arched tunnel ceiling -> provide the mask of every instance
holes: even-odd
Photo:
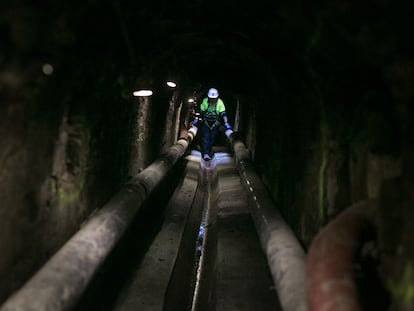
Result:
[[[0,44],[3,49],[3,59],[17,59],[26,63],[52,63],[56,70],[55,74],[69,75],[74,77],[78,74],[98,79],[103,75],[148,75],[156,79],[163,79],[161,75],[177,74],[189,83],[207,87],[213,85],[240,94],[255,93],[258,88],[266,88],[265,84],[277,75],[284,76],[291,69],[286,66],[295,62],[306,44],[306,25],[313,17],[311,7],[298,1],[279,1],[262,0],[251,3],[232,1],[196,1],[190,2],[157,0],[148,2],[127,0],[83,1],[59,2],[44,0],[35,2],[6,0],[0,6],[0,33],[6,38]],[[75,68],[80,64],[86,72],[80,74]]]
[[[377,56],[381,53],[382,43],[369,41],[381,35],[387,36],[394,32],[408,31],[399,18],[400,5],[373,0],[363,4],[358,4],[351,1],[336,1],[329,3],[318,1],[278,1],[264,0],[251,2],[229,1],[207,1],[203,0],[190,2],[182,1],[169,2],[161,0],[145,3],[127,0],[119,0],[115,5],[124,24],[132,46],[135,51],[142,52],[141,61],[145,63],[154,63],[166,67],[170,65],[189,74],[192,79],[210,81],[221,77],[223,81],[232,81],[232,87],[247,79],[254,84],[269,73],[293,71],[294,63],[303,61],[308,48],[314,40],[318,40],[318,24],[323,23],[330,24],[333,31],[329,44],[338,48],[337,52],[329,48],[319,51],[320,57],[327,57],[324,61],[328,67],[340,65],[342,56],[341,45],[371,49]],[[385,9],[391,12],[389,16],[384,15]],[[375,57],[368,56],[366,62]],[[240,89],[246,89],[242,83]],[[387,31],[381,29],[388,26]],[[382,61],[379,56],[378,62]]]
[[[183,2],[168,2],[160,1],[145,5],[129,1],[125,1],[118,4],[120,14],[123,18],[127,32],[134,50],[140,50],[144,49],[141,61],[152,64],[157,67],[170,67],[184,73],[192,80],[222,85],[233,89],[248,90],[247,85],[255,86],[267,75],[269,68],[269,59],[274,59],[279,54],[289,54],[285,51],[290,48],[284,44],[277,45],[282,39],[280,32],[281,19],[288,9],[277,10],[279,5],[273,1],[264,1],[253,3],[230,1],[226,2],[214,1],[196,1],[191,4]],[[295,4],[290,4],[293,9]]]
[[[214,83],[247,92],[249,86],[260,86],[262,82],[276,77],[282,79],[298,70],[293,66],[301,66],[313,41],[318,39],[318,22],[323,19],[330,26],[329,42],[319,43],[317,61],[326,67],[318,70],[330,69],[334,66],[341,66],[341,58],[348,58],[348,63],[354,60],[341,47],[344,43],[348,49],[358,46],[373,55],[362,55],[367,62],[381,62],[393,43],[381,38],[398,33],[404,38],[408,28],[406,24],[407,18],[399,19],[401,10],[398,4],[372,0],[365,4],[357,4],[350,1],[336,1],[332,3],[282,0],[278,1],[263,0],[252,2],[224,1],[171,1],[159,0],[146,2],[129,0],[83,1],[78,0],[64,3],[45,0],[36,2],[7,0],[1,3],[0,32],[5,38],[0,45],[11,55],[31,54],[45,61],[66,61],[75,54],[86,62],[104,54],[124,59],[125,66],[132,66],[137,73],[143,71],[149,74],[176,71],[195,82]],[[401,40],[395,44],[409,45],[411,40]],[[390,16],[382,16],[387,8]],[[17,47],[18,51],[12,50],[11,46]]]
[[[266,70],[266,60],[258,56],[258,53],[246,42],[242,41],[239,34],[227,34],[223,33],[219,35],[214,34],[196,33],[182,33],[174,36],[174,43],[170,46],[160,48],[162,52],[158,53],[158,67],[171,66],[171,70],[185,73],[190,79],[212,84],[218,83],[233,88],[244,88],[248,80],[251,83],[258,80],[257,78]]]

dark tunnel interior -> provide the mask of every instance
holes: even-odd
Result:
[[[414,6],[410,1],[370,0],[362,2],[348,0],[318,1],[291,0],[242,2],[230,0],[164,1],[105,0],[101,1],[3,0],[0,5],[0,249],[0,303],[4,301],[44,264],[82,225],[87,218],[102,207],[122,185],[144,169],[176,141],[179,127],[188,127],[188,98],[195,98],[198,105],[210,87],[217,88],[226,106],[230,122],[248,149],[254,165],[274,202],[306,251],[320,231],[351,207],[361,202],[374,202],[375,237],[368,251],[365,247],[359,255],[369,271],[375,275],[375,286],[380,286],[391,297],[384,310],[412,310],[414,306],[414,209],[414,44],[412,39]],[[136,98],[132,93],[141,88],[151,88],[153,95],[147,98]],[[177,82],[177,87],[171,90],[165,83],[168,79]],[[216,139],[219,145],[226,146],[225,135]],[[197,148],[198,136],[192,148]]]

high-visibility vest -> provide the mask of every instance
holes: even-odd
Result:
[[[208,98],[204,98],[200,107],[200,109],[202,112],[204,117],[204,121],[208,122],[209,124],[213,124],[214,122],[218,120],[219,116],[224,112],[225,112],[225,107],[223,102],[220,98],[213,106],[208,103]]]

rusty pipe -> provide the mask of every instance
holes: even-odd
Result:
[[[341,213],[321,230],[316,236],[312,242],[308,252],[306,266],[308,302],[310,311],[356,311],[363,310],[359,302],[357,287],[355,283],[354,266],[355,257],[361,242],[361,237],[365,230],[374,227],[373,217],[373,213],[375,201],[365,201],[356,204],[348,208]]]

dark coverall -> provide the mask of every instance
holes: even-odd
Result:
[[[220,124],[219,120],[222,117],[227,124],[227,117],[225,109],[224,104],[220,99],[213,105],[209,104],[207,99],[204,99],[203,103],[201,106],[201,111],[203,118],[202,135],[201,150],[203,155],[207,154],[212,156],[212,147],[216,138]]]

